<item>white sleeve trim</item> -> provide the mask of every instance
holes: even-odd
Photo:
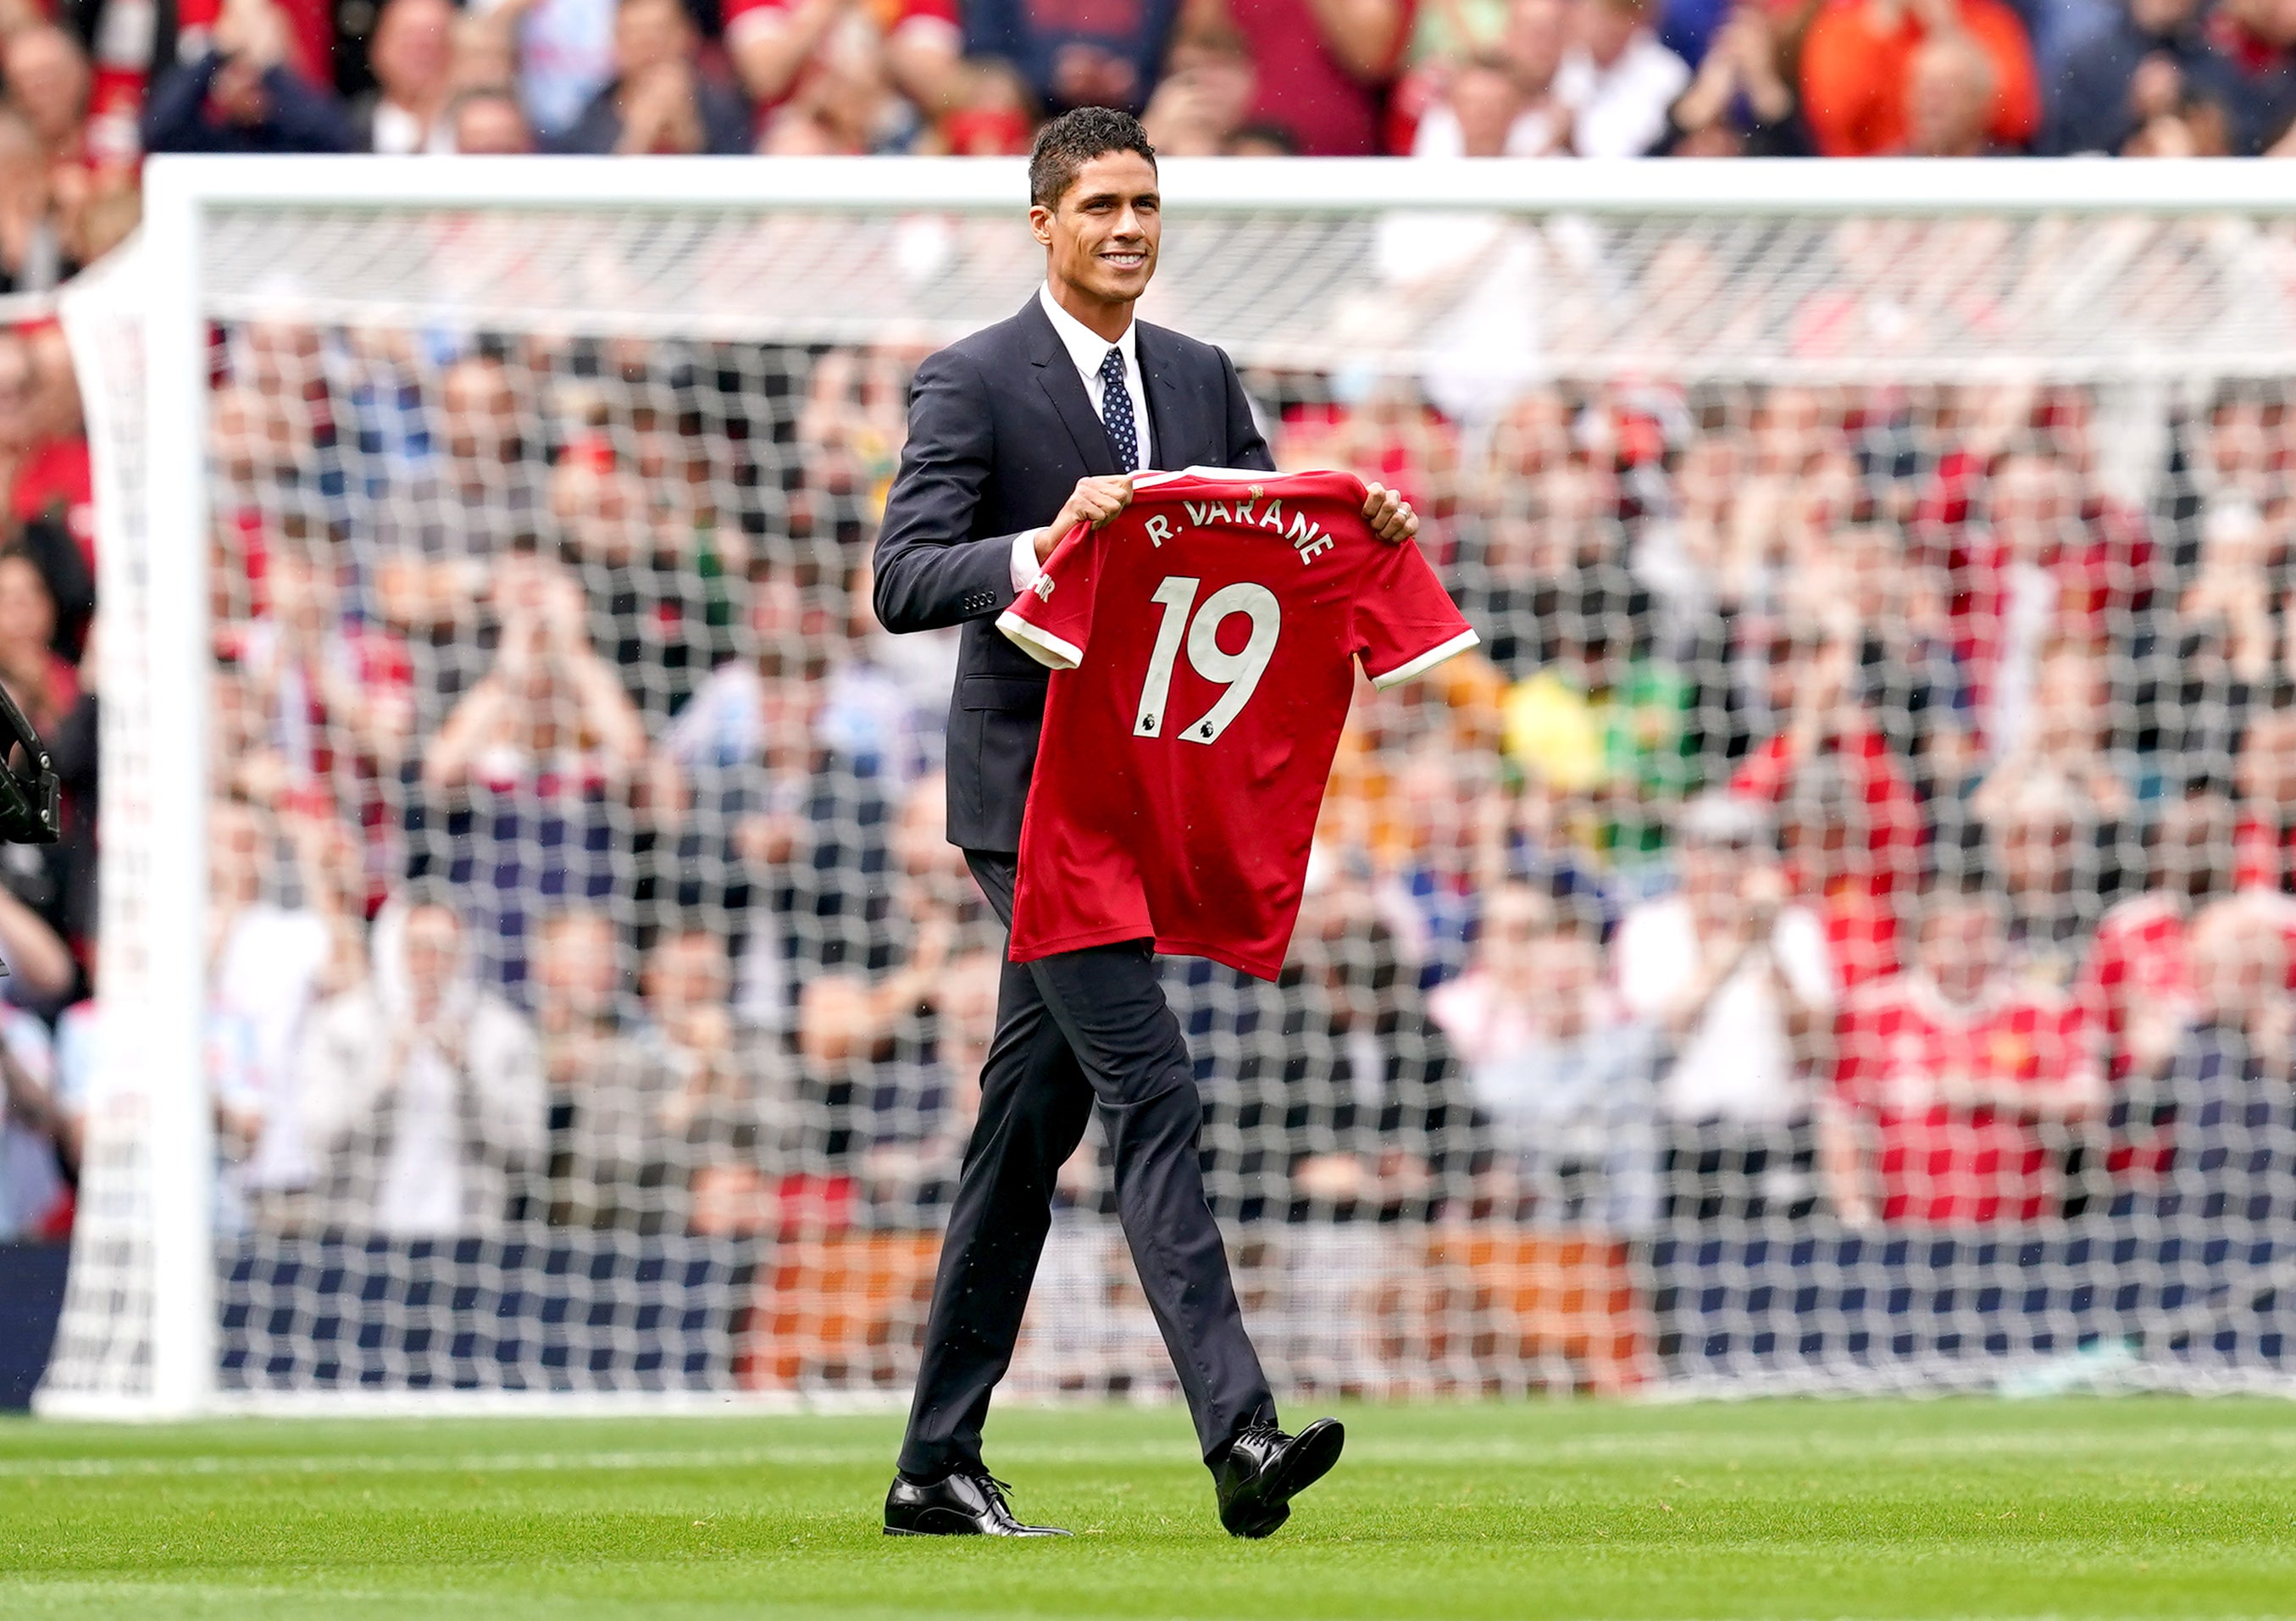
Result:
[[[1419,675],[1438,664],[1478,645],[1480,638],[1472,629],[1468,629],[1387,672],[1372,676],[1373,686],[1377,689],[1382,690]]]
[[[1012,585],[1016,596],[1026,591],[1033,585],[1042,571],[1035,548],[1037,539],[1044,531],[1040,529],[1024,531],[1015,536],[1009,563]]]
[[[1008,608],[996,621],[999,630],[1039,663],[1055,670],[1074,670],[1080,664],[1083,654],[1081,648],[1031,623]]]

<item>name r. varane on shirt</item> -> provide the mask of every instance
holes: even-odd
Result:
[[[1147,537],[1159,547],[1185,528],[1254,528],[1274,531],[1292,545],[1305,565],[1332,547],[1334,541],[1302,511],[1294,510],[1286,524],[1281,498],[1271,498],[1255,513],[1254,501],[1262,491],[1255,486],[1250,498],[1234,501],[1181,502],[1187,522],[1176,527],[1166,514],[1150,515],[1144,528]]]

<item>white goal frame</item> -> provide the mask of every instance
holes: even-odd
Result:
[[[152,1174],[142,1215],[150,1270],[148,1374],[136,1390],[41,1393],[38,1410],[59,1416],[153,1419],[270,1403],[218,1394],[212,1127],[201,1071],[209,769],[206,425],[209,359],[201,270],[210,217],[218,208],[725,210],[1013,215],[1016,230],[1026,199],[1025,168],[1018,160],[832,159],[231,158],[160,156],[145,165],[144,228],[135,245],[144,345],[144,533],[131,548],[113,502],[98,507],[106,602],[128,583],[154,608],[142,635],[143,761],[126,774],[121,728],[111,720],[116,627],[106,629],[105,818],[139,819],[138,908],[154,950],[127,975],[120,956],[142,944],[103,936],[104,983],[142,982],[138,1005],[108,1008],[106,1072],[133,1076],[149,1107],[140,1123]],[[1172,230],[1185,232],[1192,217],[1241,213],[1309,216],[1395,210],[1658,217],[2070,215],[2296,217],[2296,172],[2254,161],[1922,160],[1798,161],[1176,160],[1162,169]],[[115,452],[99,421],[100,390],[86,386],[100,489],[133,470],[105,465]],[[393,1410],[445,1411],[454,1392],[399,1394]],[[340,1412],[360,1401],[334,1394],[307,1410]],[[512,1403],[562,1411],[582,1397]],[[151,784],[148,797],[114,792],[124,779]]]

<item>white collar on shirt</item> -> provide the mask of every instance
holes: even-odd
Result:
[[[1128,321],[1124,331],[1112,345],[1060,306],[1053,297],[1048,283],[1040,285],[1039,300],[1062,342],[1090,389],[1097,382],[1108,349],[1119,348],[1125,358],[1128,386],[1136,383],[1139,374],[1136,349],[1137,321]]]

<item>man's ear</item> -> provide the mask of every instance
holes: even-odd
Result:
[[[1042,204],[1032,204],[1029,212],[1029,219],[1033,234],[1040,244],[1049,247],[1051,243],[1054,210]]]

